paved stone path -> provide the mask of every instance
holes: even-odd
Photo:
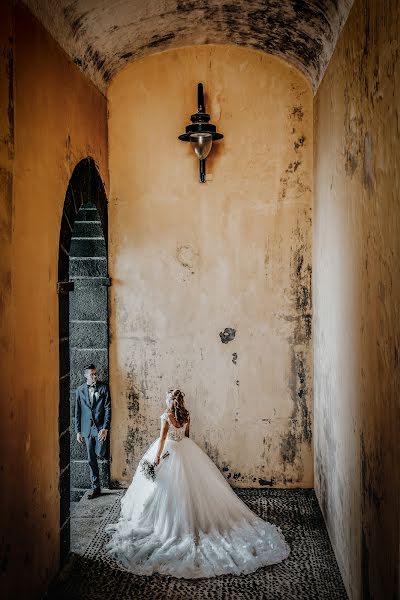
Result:
[[[103,530],[107,524],[117,521],[122,491],[107,491],[98,499],[89,502],[86,495],[72,507],[71,529],[72,539],[71,556],[47,596],[49,600],[158,600],[347,600],[346,594],[330,543],[323,519],[313,490],[239,489],[237,493],[247,505],[261,517],[280,526],[291,548],[291,553],[285,561],[279,564],[259,569],[254,574],[239,576],[227,575],[209,579],[185,580],[159,575],[142,577],[126,572],[104,553],[104,545],[110,537]]]

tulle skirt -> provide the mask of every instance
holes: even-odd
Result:
[[[176,577],[191,578],[210,577],[227,573],[240,574],[249,573],[262,566],[278,563],[286,558],[290,551],[279,528],[255,515],[236,495],[218,469],[205,453],[189,437],[180,441],[166,440],[162,454],[169,453],[156,469],[156,478],[153,482],[145,477],[139,464],[132,481],[121,503],[121,512],[118,523],[106,527],[113,534],[106,548],[107,552],[129,571],[141,575],[150,575],[155,572]],[[158,438],[148,449],[142,460],[154,461],[159,442]]]

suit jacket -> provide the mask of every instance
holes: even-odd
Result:
[[[75,427],[77,433],[82,433],[85,437],[89,437],[91,429],[91,421],[99,429],[110,429],[111,415],[111,399],[108,384],[98,381],[96,385],[96,392],[98,392],[98,399],[94,394],[93,401],[93,406],[91,407],[88,387],[86,382],[77,388],[75,394]]]

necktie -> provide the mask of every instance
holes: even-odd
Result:
[[[89,394],[91,407],[93,407],[93,402],[95,390],[95,386],[94,384],[89,386]]]

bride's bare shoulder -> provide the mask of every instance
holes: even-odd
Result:
[[[185,427],[189,421],[190,418],[188,416],[188,419],[182,424],[178,423],[174,415],[170,413],[165,413],[166,417],[166,419],[170,421],[175,428]]]

